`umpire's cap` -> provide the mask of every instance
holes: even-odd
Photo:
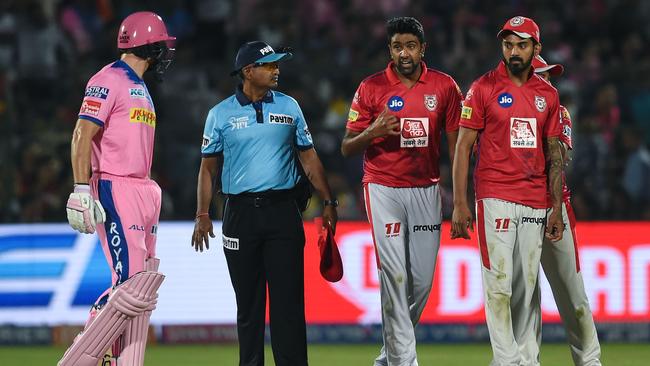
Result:
[[[260,41],[252,41],[244,44],[240,47],[237,53],[233,70],[230,75],[233,76],[239,73],[241,69],[250,64],[259,64],[276,62],[291,59],[294,55],[289,52],[284,52],[276,53],[273,48],[264,42]]]

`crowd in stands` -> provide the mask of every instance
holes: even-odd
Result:
[[[65,203],[73,183],[70,161],[70,140],[87,80],[103,66],[117,59],[116,36],[120,21],[131,12],[148,9],[163,16],[170,34],[178,37],[175,60],[162,84],[145,77],[156,106],[157,119],[155,156],[152,176],[164,190],[161,220],[193,220],[196,206],[196,179],[201,158],[200,147],[204,122],[208,109],[233,92],[238,80],[229,76],[237,48],[245,41],[262,40],[276,47],[291,46],[296,57],[281,65],[280,90],[296,98],[303,109],[330,182],[341,204],[339,212],[341,219],[366,220],[361,192],[362,156],[344,160],[340,152],[350,101],[360,81],[385,67],[389,60],[384,22],[394,16],[413,15],[423,23],[428,44],[425,60],[428,66],[452,75],[465,93],[473,80],[496,66],[502,57],[496,33],[507,19],[517,14],[532,17],[541,26],[542,54],[549,63],[563,63],[566,74],[553,81],[573,118],[574,152],[566,174],[578,220],[650,220],[650,21],[650,2],[638,0],[515,0],[511,1],[319,0],[296,1],[282,0],[147,0],[3,0],[0,4],[0,222],[65,222]],[[451,216],[451,176],[447,148],[442,147],[442,181],[445,219]],[[320,206],[316,198],[306,213],[306,219],[319,214]],[[216,202],[214,218],[220,217]]]

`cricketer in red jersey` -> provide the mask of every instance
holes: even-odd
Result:
[[[538,270],[545,228],[549,238],[554,241],[561,239],[563,228],[561,209],[562,186],[561,182],[562,158],[559,142],[560,129],[558,93],[552,86],[534,73],[530,62],[541,50],[539,28],[532,19],[518,16],[508,20],[498,35],[502,42],[503,61],[498,66],[475,81],[465,97],[461,114],[459,136],[453,170],[454,196],[454,211],[452,219],[452,238],[462,237],[469,238],[467,230],[472,221],[467,199],[467,179],[471,149],[477,141],[477,160],[474,174],[479,245],[481,256],[486,318],[493,351],[492,365],[539,365],[539,348],[536,331],[540,326],[536,311]],[[551,192],[554,207],[547,217],[546,189]]]
[[[405,366],[417,365],[415,327],[425,306],[431,289],[436,259],[440,241],[441,201],[438,183],[440,176],[439,167],[441,132],[446,131],[452,161],[457,134],[462,95],[455,81],[448,75],[426,67],[422,59],[426,47],[422,25],[413,18],[396,18],[388,21],[387,26],[391,61],[386,69],[367,78],[361,83],[353,99],[347,123],[347,131],[342,143],[343,156],[364,152],[364,193],[368,218],[371,223],[379,270],[384,346],[374,362],[376,366],[396,365]]]
[[[601,351],[597,333],[580,269],[577,239],[575,229],[575,217],[570,200],[570,191],[567,186],[564,171],[562,175],[563,187],[563,193],[562,206],[563,220],[567,223],[562,239],[556,242],[545,239],[542,248],[541,261],[542,267],[550,285],[557,308],[565,328],[574,364],[582,366],[601,366],[600,357]],[[572,150],[573,146],[571,137],[572,123],[569,112],[564,106],[560,105],[560,119],[562,127],[560,138],[565,164],[570,160],[568,150]],[[550,83],[552,76],[560,76],[563,72],[563,67],[559,64],[548,65],[540,55],[533,59],[532,65],[536,73]],[[538,340],[541,340],[541,326],[538,330]],[[538,309],[541,318],[541,303]],[[548,198],[549,205],[551,201],[549,193]]]

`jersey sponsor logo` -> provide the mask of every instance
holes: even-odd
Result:
[[[428,147],[429,123],[429,118],[401,118],[400,121],[401,134],[400,139],[400,146],[404,148],[424,147]]]
[[[305,136],[310,143],[313,144],[313,141],[311,133],[308,127],[306,125],[304,128],[304,132]]]
[[[202,148],[205,148],[209,146],[210,142],[211,141],[209,137],[204,135],[202,141]]]
[[[129,88],[129,96],[132,98],[147,98],[145,91],[141,88]]]
[[[233,130],[237,130],[247,128],[249,120],[248,116],[242,116],[240,117],[233,117],[229,118],[228,122]]]
[[[90,86],[86,88],[85,95],[87,97],[91,97],[103,99],[107,99],[108,94],[109,92],[109,88],[104,87],[100,86]]]
[[[142,108],[130,108],[129,119],[131,123],[143,123],[147,125],[156,128],[156,117],[155,112],[148,109]]]
[[[394,223],[389,223],[385,224],[385,229],[386,229],[385,233],[386,237],[396,237],[400,235],[401,227],[401,222],[396,222]]]
[[[464,119],[470,120],[472,115],[472,109],[471,107],[463,106],[461,112],[461,118]]]
[[[511,219],[509,218],[499,218],[495,219],[495,232],[507,232],[509,228],[509,226]]]
[[[569,120],[570,122],[570,116],[568,110],[566,108],[562,108],[561,111],[561,119],[564,120]]]
[[[537,148],[537,144],[536,131],[537,131],[536,118],[522,118],[512,117],[510,121],[510,132],[511,148]]]
[[[517,27],[523,24],[524,22],[524,21],[523,17],[519,16],[517,16],[510,19],[509,24],[514,27]]]
[[[392,96],[389,100],[387,104],[388,108],[392,111],[395,112],[402,110],[404,106],[404,101],[401,97],[397,96]]]
[[[437,97],[434,93],[434,95],[424,95],[424,104],[427,109],[432,112],[434,112],[438,104]]]
[[[465,97],[466,102],[467,101],[471,100],[471,99],[473,96],[473,89],[470,89],[467,93]]]
[[[353,98],[353,103],[358,104],[360,100],[360,98],[359,91],[357,90],[354,95]]]
[[[514,100],[513,96],[509,93],[506,92],[499,95],[497,99],[499,105],[503,108],[508,108],[513,105]]]
[[[357,121],[359,114],[359,112],[353,109],[350,109],[349,112],[348,116],[348,120],[349,122],[353,122]]]
[[[533,223],[538,225],[547,223],[546,222],[546,218],[544,217],[522,217],[522,221],[521,219],[522,224],[529,223]]]
[[[280,114],[269,113],[269,123],[276,124],[293,125],[294,119],[293,117],[288,115]]]
[[[93,116],[99,116],[99,114],[101,107],[101,102],[94,101],[90,100],[84,100],[81,107],[80,114],[88,115]]]
[[[224,235],[222,235],[222,239],[224,248],[231,250],[239,250],[239,238],[231,238]]]
[[[150,234],[155,235],[157,234],[158,225],[154,225],[153,224],[152,229]]]
[[[538,111],[540,112],[544,112],[546,109],[547,104],[546,101],[545,97],[536,95],[535,98],[535,105]]]
[[[562,132],[564,136],[570,140],[571,138],[571,132],[572,130],[570,126],[568,125],[563,125],[563,132]]]
[[[435,225],[414,225],[412,231],[414,232],[425,231],[423,232],[430,231],[428,232],[440,231],[441,227],[441,224],[437,224]]]

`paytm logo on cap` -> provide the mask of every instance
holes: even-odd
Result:
[[[272,47],[267,45],[267,46],[261,49],[260,48],[260,53],[264,56],[268,54],[274,53],[274,51]]]

